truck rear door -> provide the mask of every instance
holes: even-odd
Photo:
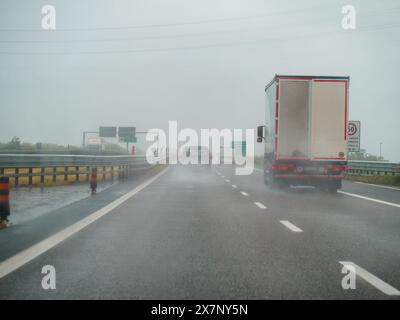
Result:
[[[315,160],[346,160],[347,154],[346,148],[347,132],[347,109],[348,91],[347,93],[348,84],[348,80],[321,80],[315,79],[312,82],[311,107],[311,121],[310,148],[311,158]]]
[[[309,132],[308,129],[309,120],[309,108],[310,80],[296,80],[282,80],[280,83],[280,90],[278,132],[278,148],[277,146],[278,159],[308,159]]]

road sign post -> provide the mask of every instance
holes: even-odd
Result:
[[[136,127],[119,127],[118,129],[118,133],[119,141],[122,142],[126,142],[126,150],[128,154],[129,152],[129,143],[133,143],[137,142],[136,133]]]
[[[360,121],[349,121],[348,124],[348,139],[347,144],[348,148],[348,152],[359,152],[360,150]]]

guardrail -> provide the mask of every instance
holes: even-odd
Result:
[[[57,155],[97,155],[101,156],[124,155],[129,155],[129,153],[124,152],[120,152],[101,150],[81,149],[77,149],[49,150],[45,148],[40,150],[39,149],[31,150],[23,150],[15,149],[17,150],[5,149],[1,149],[0,154],[14,154],[12,155],[20,154],[25,155],[23,154],[36,155],[34,154],[43,155],[52,155],[56,154]]]
[[[393,163],[382,161],[361,161],[351,160],[347,162],[349,167],[347,172],[351,174],[366,175],[400,175],[400,163]]]
[[[147,163],[145,156],[119,155],[108,156],[92,155],[36,154],[0,154],[0,175],[4,175],[9,177],[11,186],[30,185],[47,185],[64,184],[74,182],[78,182],[89,181],[89,177],[91,168],[97,168],[99,180],[105,180],[124,177],[127,176],[130,170],[137,170],[149,168],[151,165]]]

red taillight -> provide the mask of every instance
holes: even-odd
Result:
[[[332,172],[341,172],[345,170],[345,167],[342,165],[328,165],[327,167],[326,165],[326,170]]]
[[[283,164],[280,165],[274,164],[271,167],[272,171],[288,171],[292,169],[292,166],[291,165]]]

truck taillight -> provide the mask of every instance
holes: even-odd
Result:
[[[345,166],[341,165],[330,165],[326,167],[326,170],[332,172],[341,172],[345,170]]]
[[[280,164],[282,165],[273,164],[271,167],[272,171],[288,171],[292,169],[292,166],[287,164]]]

